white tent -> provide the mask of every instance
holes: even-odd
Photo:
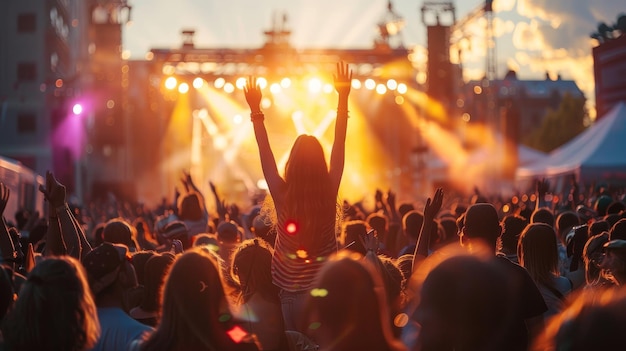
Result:
[[[520,144],[518,147],[518,162],[520,166],[523,166],[538,162],[546,158],[547,154],[529,147]]]
[[[554,178],[574,174],[578,180],[584,183],[589,183],[600,180],[626,182],[626,102],[620,102],[596,123],[575,138],[549,154],[546,158],[518,168],[516,175],[518,181],[526,181],[536,178]]]

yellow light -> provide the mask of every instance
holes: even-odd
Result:
[[[292,119],[295,120],[301,120],[303,117],[303,112],[299,110],[292,112]]]
[[[165,87],[170,90],[171,90],[175,89],[178,83],[175,77],[169,76],[165,81]]]
[[[277,94],[281,92],[281,85],[277,83],[274,83],[270,85],[270,92],[274,94]]]
[[[265,97],[263,97],[261,101],[261,106],[263,109],[267,109],[271,107],[272,106],[272,102],[269,98]]]
[[[202,78],[198,77],[196,77],[193,82],[192,84],[194,88],[199,89],[204,85],[204,80]]]
[[[112,109],[115,105],[115,101],[110,99],[110,100],[107,101],[106,105],[108,109]]]
[[[308,84],[308,88],[311,93],[319,93],[322,87],[322,82],[317,78],[312,78],[309,82]]]
[[[361,87],[361,81],[357,79],[352,79],[351,84],[352,88],[355,89],[360,89]]]
[[[510,210],[510,206],[507,204],[506,204],[502,207],[502,211],[505,213],[508,213]]]
[[[389,79],[387,82],[387,88],[390,90],[394,90],[398,87],[398,83],[393,79]]]
[[[325,83],[327,84],[324,84],[323,88],[323,92],[327,94],[330,94],[333,90],[333,86],[331,84]]]
[[[465,122],[469,122],[471,119],[471,117],[469,113],[463,113],[462,118],[463,121]]]
[[[231,83],[226,83],[223,88],[226,93],[232,93],[235,89],[234,85]]]
[[[319,288],[313,288],[315,289],[311,289],[310,294],[311,296],[316,297],[325,297],[328,295],[328,291],[327,289]]]
[[[396,104],[401,105],[403,104],[405,100],[403,96],[396,96],[395,99]]]
[[[288,78],[283,78],[281,81],[280,85],[284,88],[289,88],[291,85],[291,80]]]
[[[386,86],[383,84],[378,84],[376,87],[376,92],[381,95],[385,94],[387,90]]]
[[[262,190],[268,190],[268,185],[265,179],[261,179],[257,181],[257,187]]]
[[[376,86],[376,84],[374,80],[370,78],[368,79],[366,79],[365,84],[366,89],[371,90],[373,90]]]
[[[221,135],[218,135],[214,137],[214,145],[215,149],[219,150],[223,150],[227,147],[228,143],[227,138]]]
[[[233,122],[236,124],[241,124],[243,122],[243,118],[242,115],[238,114],[236,114],[233,118]]]
[[[406,84],[402,83],[399,83],[397,89],[398,93],[403,94],[405,94],[408,90],[408,88]]]
[[[178,88],[179,93],[184,94],[186,94],[189,90],[190,88],[188,84],[184,82],[180,84]]]
[[[169,64],[163,66],[162,71],[163,74],[168,76],[172,75],[176,72],[176,68],[173,66]]]
[[[235,84],[237,88],[243,90],[246,85],[246,78],[242,77],[241,77],[236,80],[236,84]]]
[[[224,78],[220,77],[214,81],[214,84],[215,88],[219,89],[223,88],[226,82]]]
[[[477,85],[478,86],[474,86],[474,90],[473,88],[475,94],[480,95],[482,93],[482,89],[481,87]]]
[[[262,77],[258,77],[260,78],[257,78],[257,83],[261,89],[265,89],[266,88],[268,83],[266,79]]]

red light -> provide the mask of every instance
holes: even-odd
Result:
[[[239,343],[246,337],[247,333],[241,327],[237,326],[236,326],[231,329],[227,331],[227,333],[232,340],[236,343]]]
[[[292,221],[288,221],[287,223],[286,221],[285,228],[286,232],[291,235],[295,235],[297,233],[298,229],[298,227],[296,223]]]

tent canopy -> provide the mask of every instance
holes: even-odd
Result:
[[[519,167],[516,173],[516,178],[521,181],[537,178],[553,178],[573,174],[582,182],[587,183],[599,180],[609,180],[626,181],[626,102],[620,102],[595,124],[573,139],[552,152],[545,158],[525,166]]]

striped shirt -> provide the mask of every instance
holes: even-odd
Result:
[[[299,247],[297,237],[286,232],[286,224],[287,220],[284,211],[280,211],[278,214],[277,236],[275,244],[275,251],[272,262],[272,271],[273,283],[282,289],[287,291],[294,292],[311,289],[313,282],[318,271],[329,256],[337,252],[337,243],[335,239],[335,217],[324,222],[323,233],[314,234],[329,239],[320,248],[319,252],[314,254],[306,252]]]

